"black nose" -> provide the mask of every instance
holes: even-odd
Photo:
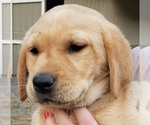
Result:
[[[33,79],[33,85],[35,90],[40,93],[45,94],[50,92],[54,85],[55,81],[55,77],[52,75],[48,73],[40,73],[36,75],[35,75]]]

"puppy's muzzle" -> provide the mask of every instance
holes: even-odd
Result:
[[[42,94],[46,94],[51,92],[54,86],[56,79],[54,76],[49,73],[39,73],[35,75],[33,79],[33,83],[34,89],[38,92]]]

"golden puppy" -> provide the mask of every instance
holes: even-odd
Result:
[[[45,125],[43,114],[44,110],[49,110],[53,112],[54,107],[68,110],[71,110],[77,107],[87,106],[89,110],[100,125],[138,125],[138,98],[137,93],[138,89],[136,83],[129,83],[132,81],[134,69],[130,46],[128,42],[117,27],[105,19],[101,14],[94,10],[77,5],[65,5],[61,6],[58,6],[52,9],[43,15],[27,33],[24,39],[20,54],[18,69],[18,79],[20,98],[23,102],[28,97],[39,104],[39,109],[34,113],[32,125]]]

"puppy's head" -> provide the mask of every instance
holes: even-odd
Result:
[[[105,19],[102,15],[95,11],[91,9],[84,7],[76,5],[64,5],[53,8],[42,16],[33,27],[31,27],[24,39],[20,54],[18,69],[18,79],[20,99],[23,101],[28,97],[37,102],[57,107],[65,108],[70,106],[73,107],[88,105],[92,103],[103,95],[107,92],[111,91],[112,95],[116,98],[118,97],[120,89],[132,80],[133,72],[133,63],[131,55],[130,47],[127,41],[117,27],[112,24]]]

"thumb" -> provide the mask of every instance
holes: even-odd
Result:
[[[74,113],[79,124],[80,125],[98,125],[98,124],[91,114],[88,110],[88,109],[84,107],[82,108],[78,108],[74,110]]]

